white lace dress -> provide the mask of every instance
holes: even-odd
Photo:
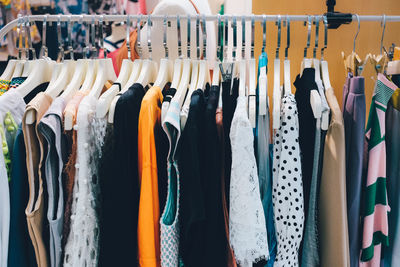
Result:
[[[272,197],[274,213],[274,218],[277,240],[277,252],[274,267],[294,267],[299,266],[298,257],[298,252],[302,238],[304,226],[304,216],[303,193],[302,177],[300,155],[300,150],[298,140],[299,133],[298,130],[298,118],[296,102],[293,95],[289,94],[282,99],[280,120],[281,124],[274,137],[273,179],[273,188]]]
[[[246,101],[245,97],[239,97],[231,126],[230,136],[232,151],[232,165],[231,170],[230,193],[229,233],[230,243],[234,251],[235,257],[241,267],[248,266],[252,266],[252,263],[260,260],[269,258],[268,241],[264,212],[260,195],[256,161],[253,146],[253,130],[250,122],[247,116]]]
[[[64,266],[97,266],[99,249],[99,221],[98,217],[100,188],[97,174],[98,166],[101,150],[104,140],[105,132],[107,123],[106,118],[99,119],[95,118],[95,108],[97,99],[91,96],[86,96],[79,105],[79,110],[77,116],[77,172],[74,186],[71,221],[71,231],[66,246],[65,251]]]

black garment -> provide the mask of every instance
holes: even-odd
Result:
[[[141,104],[145,91],[141,84],[135,83],[118,99],[115,110],[114,127],[115,155],[109,164],[113,167],[113,174],[112,179],[105,179],[102,193],[103,197],[102,220],[103,224],[102,243],[102,250],[100,254],[99,266],[124,266],[128,263],[133,266],[137,266],[137,234],[139,195],[138,152],[138,121]]]
[[[205,166],[204,162],[205,158],[204,119],[205,101],[203,91],[199,89],[192,93],[188,118],[180,139],[180,147],[179,170],[181,179],[180,202],[180,248],[185,267],[186,266],[190,267],[195,266],[205,266],[210,262],[210,258],[206,258],[204,254],[206,246],[205,228],[206,224],[205,197],[203,185]]]
[[[8,267],[18,267],[23,266],[32,267],[37,266],[34,249],[29,235],[25,211],[29,196],[29,190],[27,169],[25,164],[26,158],[25,144],[22,129],[20,125],[15,138],[14,149],[12,155],[11,181],[9,185],[10,187],[10,224],[9,239],[8,262]]]
[[[204,127],[205,149],[205,175],[202,183],[204,188],[206,217],[207,218],[205,230],[206,246],[204,258],[213,260],[207,262],[206,266],[227,266],[227,246],[229,246],[226,234],[225,233],[225,223],[222,202],[223,197],[221,179],[221,167],[224,161],[221,149],[220,150],[221,145],[218,137],[218,133],[216,121],[216,113],[220,92],[220,86],[212,86],[209,91],[209,95],[205,110],[205,123]]]
[[[225,168],[224,166],[225,174],[225,183],[226,195],[225,195],[228,207],[227,207],[229,212],[229,194],[231,170],[232,159],[232,155],[230,137],[230,132],[231,124],[236,107],[237,103],[238,91],[239,83],[239,79],[235,78],[231,88],[231,80],[229,80],[222,82],[223,118],[224,133],[225,149]]]
[[[24,97],[24,102],[28,104],[39,92],[44,92],[47,88],[49,84],[49,82],[46,82],[41,84],[36,87]]]
[[[171,102],[171,101],[175,94],[177,90],[174,88],[168,88],[170,89],[163,90],[163,92],[162,93],[164,98],[163,99],[163,103],[166,102]]]
[[[304,211],[305,217],[308,213],[309,199],[313,167],[314,153],[315,141],[316,123],[310,102],[310,96],[311,90],[316,90],[318,93],[318,88],[315,82],[315,68],[305,68],[302,75],[303,76],[297,75],[294,85],[296,88],[295,98],[297,103],[299,126],[299,143],[301,154],[302,177],[303,181]]]
[[[400,74],[394,74],[396,75],[392,75],[391,79],[393,83],[397,85],[397,87],[400,87]]]

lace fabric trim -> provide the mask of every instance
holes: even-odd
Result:
[[[253,131],[250,122],[247,117],[246,105],[244,97],[239,97],[237,107],[232,122],[230,135],[232,150],[232,159],[230,193],[229,231],[230,243],[234,251],[236,259],[240,266],[252,266],[252,263],[269,258],[268,241],[265,218],[260,195],[257,168],[253,145]]]

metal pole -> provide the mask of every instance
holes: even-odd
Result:
[[[79,22],[80,21],[91,22],[94,17],[94,21],[99,21],[102,15],[86,15],[36,15],[28,16],[30,21],[43,21],[46,16],[47,22],[52,22],[57,21],[59,18],[63,21]],[[227,15],[221,15],[222,20],[226,18],[231,21],[233,17],[243,18],[247,21],[263,21],[264,15],[247,15],[243,16]],[[127,20],[127,15],[103,15],[103,22],[122,22]],[[18,20],[17,18],[4,26],[0,31],[0,39],[4,38],[7,33],[17,26]],[[360,21],[372,21],[381,22],[383,15],[360,15],[359,17]],[[151,21],[162,21],[166,18],[168,20],[176,20],[177,16],[175,15],[151,15]],[[291,22],[296,21],[307,21],[308,15],[287,15]],[[386,16],[386,22],[400,22],[400,16]],[[270,21],[274,22],[278,20],[279,15],[265,15],[266,21]],[[218,15],[205,15],[204,17],[206,21],[218,21]],[[144,22],[148,19],[148,15],[130,15],[130,18],[135,20],[141,17]],[[323,15],[313,15],[313,21],[317,17],[323,17]],[[196,19],[198,15],[191,15],[190,19]],[[352,20],[356,21],[356,15],[352,15]],[[282,17],[286,19],[286,16]]]

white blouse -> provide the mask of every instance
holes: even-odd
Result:
[[[232,121],[230,135],[232,151],[232,164],[231,171],[230,192],[229,233],[230,243],[234,251],[235,257],[240,266],[252,266],[252,263],[263,259],[267,260],[269,258],[268,239],[267,235],[265,217],[260,195],[257,167],[254,151],[253,136],[253,130],[250,122],[247,116],[246,102],[246,98],[240,96],[237,101],[237,106]]]
[[[302,238],[304,225],[304,215],[303,192],[300,151],[298,139],[298,115],[296,103],[293,94],[289,94],[282,99],[280,120],[281,124],[274,136],[273,180],[273,190],[272,195],[274,214],[274,219],[278,244],[276,257],[274,267],[281,267],[299,266],[298,257],[298,252]]]
[[[73,197],[71,223],[71,229],[65,250],[64,266],[97,266],[99,253],[99,218],[98,218],[100,187],[98,179],[98,166],[100,155],[102,144],[103,146],[107,122],[106,117],[99,119],[95,118],[95,110],[97,99],[91,96],[86,96],[80,104],[77,116],[77,125],[78,129],[77,136],[77,173],[74,186]]]

